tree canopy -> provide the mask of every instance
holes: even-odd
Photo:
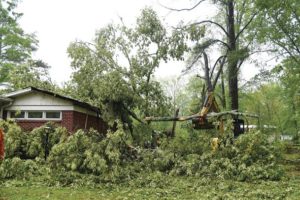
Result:
[[[146,8],[142,10],[134,25],[126,25],[122,19],[117,23],[113,23],[99,29],[91,41],[74,41],[69,45],[68,53],[73,71],[71,81],[65,83],[62,88],[55,86],[50,79],[48,71],[50,67],[42,61],[33,60],[31,54],[37,49],[37,40],[34,35],[25,33],[18,22],[22,14],[16,12],[17,1],[11,0],[1,0],[0,5],[1,12],[0,17],[0,82],[9,82],[14,90],[30,86],[34,86],[57,91],[90,103],[101,108],[103,117],[113,125],[117,119],[121,121],[132,130],[134,121],[143,124],[143,118],[147,116],[164,116],[171,115],[179,106],[182,114],[191,114],[199,111],[204,101],[206,91],[213,91],[223,110],[245,110],[261,112],[263,121],[269,120],[270,124],[279,123],[282,130],[289,127],[294,127],[292,132],[299,130],[299,98],[300,90],[298,85],[299,80],[300,52],[298,48],[299,44],[299,2],[295,0],[286,0],[278,2],[257,0],[253,1],[248,0],[198,0],[192,7],[183,9],[167,8],[171,11],[178,12],[192,12],[195,8],[203,6],[204,1],[209,2],[217,11],[215,16],[205,19],[196,19],[190,22],[181,22],[175,27],[168,28],[152,8]],[[240,72],[249,57],[266,51],[280,60],[271,71],[263,69],[261,74],[241,86]],[[178,60],[185,61],[186,67],[182,75],[194,68],[200,68],[200,73],[179,84],[178,79],[163,83],[155,78],[155,72],[163,62],[167,63],[171,60]],[[277,114],[269,115],[267,110],[260,108],[266,104],[274,105],[270,110],[286,105],[280,112],[284,113],[280,118],[280,122],[275,118]],[[259,99],[251,106],[246,103],[255,99]],[[274,98],[269,99],[266,94]],[[171,71],[173,66],[168,66]],[[281,94],[277,99],[276,95]]]
[[[166,97],[158,82],[153,79],[154,72],[162,61],[167,61],[168,57],[168,40],[165,29],[153,9],[145,8],[136,22],[136,26],[132,28],[124,25],[109,25],[97,31],[95,38],[92,42],[77,41],[72,43],[68,49],[69,55],[72,60],[72,66],[75,71],[72,77],[73,86],[78,93],[78,98],[94,103],[103,109],[104,115],[109,121],[113,121],[117,118],[121,119],[123,122],[131,124],[129,116],[134,118],[139,121],[143,117],[159,113],[164,114],[169,112],[167,107],[168,102]]]
[[[31,58],[31,54],[37,47],[37,40],[33,34],[26,34],[23,30],[18,23],[18,21],[22,15],[22,14],[15,11],[17,5],[17,1],[13,0],[1,0],[0,3],[0,82],[4,82],[8,80],[8,75],[11,70],[16,67],[26,62]]]

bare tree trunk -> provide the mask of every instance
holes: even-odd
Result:
[[[228,42],[229,48],[228,53],[229,51],[228,66],[228,73],[229,93],[230,101],[232,110],[238,110],[239,105],[238,102],[238,78],[237,74],[238,68],[237,70],[238,59],[233,56],[235,52],[237,47],[236,42],[235,28],[234,15],[234,4],[233,0],[228,0],[227,5],[227,16],[228,36]]]
[[[204,52],[203,52],[205,68],[205,79],[207,87],[207,90],[208,92],[212,92],[213,88],[212,89],[211,79],[210,74],[209,76],[210,70],[208,61],[208,57],[206,53]]]
[[[222,98],[221,96],[222,100],[221,103],[223,108],[226,109],[226,95],[225,90],[224,77],[223,68],[221,71],[221,92]]]

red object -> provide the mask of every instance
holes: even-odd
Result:
[[[5,153],[4,144],[4,136],[3,131],[4,130],[0,129],[0,160],[3,160],[4,158]]]

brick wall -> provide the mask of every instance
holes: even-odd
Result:
[[[64,128],[65,126],[69,132],[73,132],[74,131],[73,128],[74,115],[74,111],[62,111],[62,119],[61,124]]]
[[[60,121],[53,121],[56,123],[61,126],[66,127],[69,132],[74,132],[79,129],[87,129],[92,128],[99,131],[99,132],[106,133],[108,127],[107,123],[102,120],[101,118],[97,118],[97,117],[74,111],[62,111],[62,120]],[[35,128],[41,126],[47,122],[49,121],[47,120],[17,120],[17,122],[22,128],[23,129],[27,131],[30,131]]]
[[[102,133],[106,133],[108,126],[106,122],[105,122],[100,118],[82,113],[74,111],[73,114],[74,114],[73,129],[73,130],[82,129],[87,129],[92,128]]]
[[[39,127],[43,125],[49,121],[43,120],[17,120],[17,124],[24,130],[26,131],[30,131],[37,127]],[[56,121],[54,122],[58,124],[58,125],[62,125],[61,121]]]

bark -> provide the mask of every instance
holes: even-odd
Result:
[[[208,58],[207,54],[204,52],[203,52],[205,68],[205,79],[207,87],[207,91],[212,93],[213,89],[211,82],[211,78],[209,74],[210,74],[209,71],[210,71],[209,67]]]
[[[212,90],[213,92],[215,88],[218,81],[219,77],[220,76],[223,69],[223,67],[225,63],[225,57],[224,57],[220,64],[220,66],[219,70],[216,75],[216,76],[212,85]]]
[[[227,5],[227,12],[228,12],[227,16],[228,40],[229,49],[228,52],[230,57],[228,60],[228,77],[229,91],[229,95],[231,102],[231,110],[238,110],[239,106],[238,101],[238,80],[237,73],[238,69],[237,68],[238,60],[233,56],[237,48],[235,32],[234,11],[234,4],[233,0],[228,0]]]
[[[221,71],[221,91],[222,99],[221,103],[223,108],[226,109],[226,95],[225,90],[224,77],[223,68]]]
[[[201,117],[201,114],[193,114],[195,115],[176,117],[147,117],[146,116],[145,121],[151,122],[152,121],[185,121],[189,120],[198,119]],[[207,119],[216,118],[223,116],[229,115],[232,116],[243,116],[247,117],[258,118],[258,115],[255,114],[238,112],[234,110],[230,111],[218,112],[211,112],[207,114],[206,115]]]

